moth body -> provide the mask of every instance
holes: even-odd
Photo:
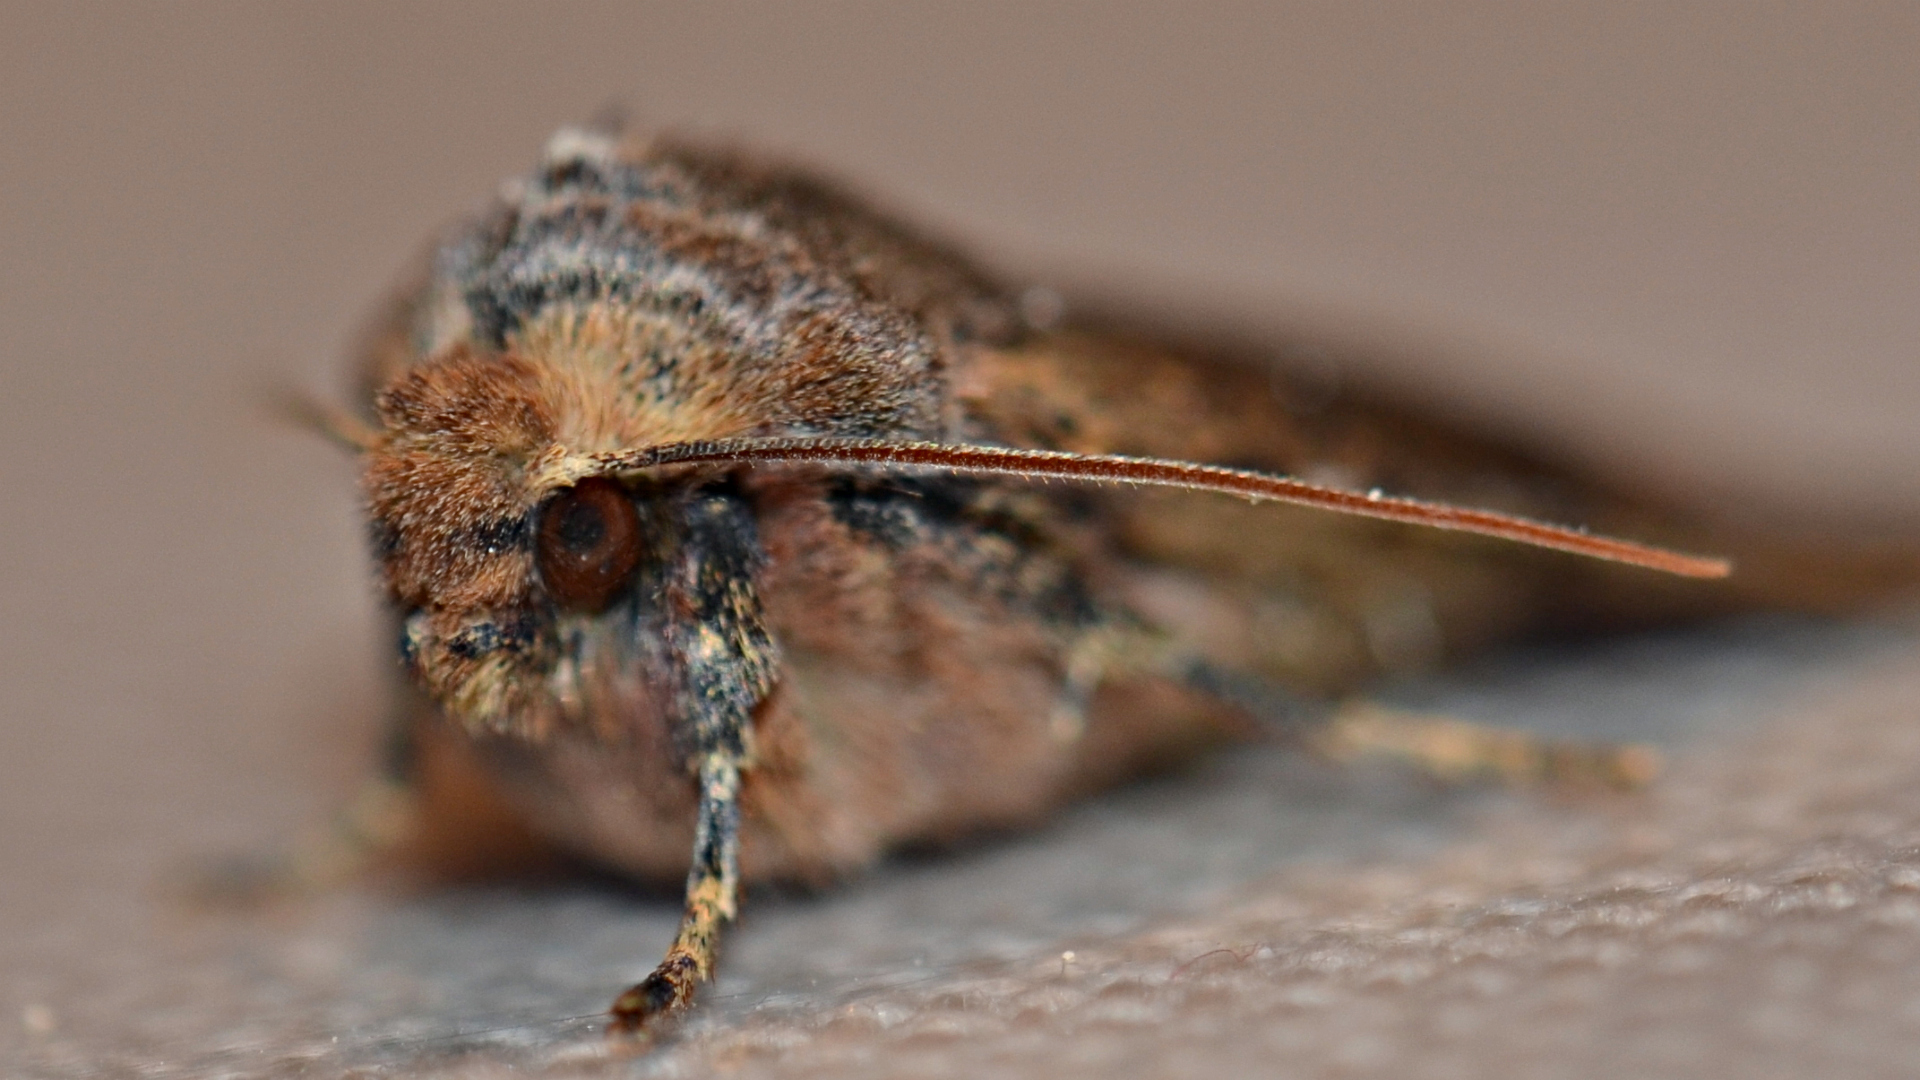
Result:
[[[1658,535],[1655,511],[1505,450],[1393,411],[1335,400],[1262,370],[1118,336],[1029,323],[1017,295],[961,257],[814,179],[736,155],[566,131],[537,171],[444,241],[379,338],[369,364],[376,426],[363,442],[370,532],[402,630],[404,659],[438,715],[422,722],[463,744],[535,829],[565,848],[645,878],[688,875],[688,919],[666,963],[615,1007],[632,1024],[678,1007],[711,969],[714,937],[741,879],[824,881],[869,864],[890,848],[1031,823],[1078,793],[1253,729],[1260,718],[1224,686],[1246,680],[1307,701],[1580,616],[1627,621],[1726,605],[1728,596],[1558,554],[1306,509],[1249,505],[1208,493],[1037,483],[1013,476],[694,455],[683,463],[639,467],[637,449],[748,440],[1007,448],[1210,462]]]

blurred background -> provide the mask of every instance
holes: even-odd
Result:
[[[199,853],[264,844],[331,805],[361,765],[387,662],[360,540],[352,466],[330,447],[273,419],[264,403],[287,384],[341,394],[346,352],[366,313],[432,231],[527,166],[553,128],[620,102],[640,123],[713,132],[818,163],[1016,276],[1130,306],[1190,329],[1308,343],[1358,377],[1719,510],[1893,529],[1920,525],[1920,302],[1920,6],[1904,3],[884,3],[6,4],[0,22],[0,560],[0,965],[23,998],[57,996],[56,958],[132,945],[129,915],[164,869]]]

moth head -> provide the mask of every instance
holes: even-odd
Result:
[[[370,529],[384,584],[404,618],[402,649],[419,679],[456,718],[481,728],[542,729],[554,720],[560,697],[549,682],[562,657],[564,624],[598,617],[630,595],[637,569],[652,546],[635,491],[594,459],[563,446],[564,402],[547,388],[540,364],[512,355],[475,356],[458,350],[402,372],[375,400],[380,428],[367,434],[363,475]]]

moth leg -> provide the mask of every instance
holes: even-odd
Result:
[[[619,996],[611,1008],[613,1031],[637,1034],[658,1018],[687,1007],[697,985],[713,978],[719,936],[724,925],[734,919],[738,892],[738,851],[740,763],[737,757],[723,750],[708,753],[699,765],[699,797],[692,864],[687,881],[683,914],[679,930],[663,961],[646,978]]]
[[[610,1011],[612,1033],[638,1034],[656,1020],[687,1007],[698,985],[713,978],[720,931],[735,915],[738,890],[739,800],[742,771],[753,762],[753,718],[773,687],[779,652],[766,626],[754,580],[763,559],[750,506],[726,490],[701,492],[676,509],[683,543],[662,584],[666,606],[678,616],[665,627],[665,638],[682,681],[676,732],[698,781],[694,844],[681,925],[668,954],[649,976],[617,998]]]
[[[1507,784],[1632,789],[1647,785],[1663,767],[1659,752],[1642,745],[1554,739],[1526,731],[1481,724],[1444,715],[1396,709],[1360,698],[1336,703],[1297,694],[1263,679],[1191,661],[1178,665],[1188,685],[1235,705],[1258,719],[1273,735],[1297,742],[1318,755],[1342,763],[1369,757],[1392,759],[1445,783],[1489,781]]]
[[[1474,723],[1443,715],[1403,711],[1362,700],[1347,703],[1332,712],[1326,724],[1308,735],[1308,744],[1319,754],[1339,762],[1365,757],[1389,757],[1445,782],[1494,781],[1508,784],[1633,789],[1645,786],[1659,773],[1663,762],[1657,751],[1644,745],[1603,743],[1553,739],[1529,732]]]

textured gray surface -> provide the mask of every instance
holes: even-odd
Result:
[[[609,1056],[592,1015],[672,934],[672,901],[587,882],[487,886],[412,895],[363,891],[256,916],[190,915],[132,894],[64,914],[42,938],[8,948],[7,1011],[19,1019],[0,1052],[34,1076],[493,1075],[501,1072],[702,1075],[721,1065],[753,1075],[1235,1075],[1569,1075],[1899,1075],[1920,1053],[1920,641],[1897,626],[1818,626],[1774,621],[1522,656],[1392,696],[1482,719],[1653,740],[1673,752],[1673,772],[1645,795],[1573,799],[1437,790],[1384,769],[1342,773],[1273,749],[1242,749],[1078,807],[1043,832],[895,865],[817,897],[752,896],[716,994],[674,1042],[637,1061]]]

